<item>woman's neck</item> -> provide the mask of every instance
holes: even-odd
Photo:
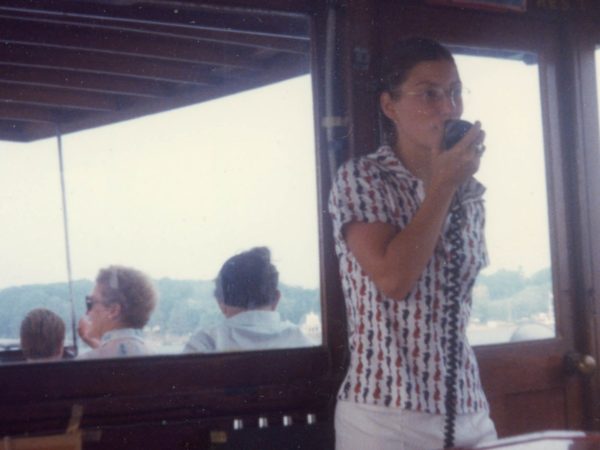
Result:
[[[401,161],[405,168],[409,170],[416,178],[418,178],[427,184],[430,177],[431,158],[431,154],[429,149],[413,144],[401,143],[398,139],[392,147],[395,153]]]

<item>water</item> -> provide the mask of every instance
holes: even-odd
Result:
[[[531,340],[547,339],[555,336],[554,324],[547,324],[531,322],[522,324],[506,323],[491,323],[484,326],[479,324],[471,324],[467,329],[467,336],[472,346],[498,344]]]

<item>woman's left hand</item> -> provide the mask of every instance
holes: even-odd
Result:
[[[476,173],[479,167],[485,136],[485,132],[481,129],[481,124],[477,121],[459,142],[451,148],[447,150],[441,148],[441,141],[437,149],[432,149],[431,160],[431,178],[427,184],[431,186],[441,186],[445,188],[455,189],[470,177]]]
[[[97,348],[100,344],[100,339],[91,335],[91,323],[87,317],[82,317],[78,323],[78,333],[80,337],[86,344],[92,348]]]

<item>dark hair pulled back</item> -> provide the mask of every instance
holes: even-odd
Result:
[[[266,247],[257,247],[229,258],[222,267],[215,282],[215,297],[227,305],[247,309],[256,309],[270,305],[277,301],[278,272],[270,259],[270,250]]]

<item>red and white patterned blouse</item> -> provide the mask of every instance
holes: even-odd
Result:
[[[382,222],[392,224],[400,231],[409,224],[425,197],[423,183],[406,169],[390,147],[384,146],[374,153],[345,163],[339,170],[329,200],[329,209],[333,219],[335,241],[347,311],[349,345],[351,357],[349,369],[338,395],[339,400],[445,415],[445,381],[448,357],[448,303],[445,297],[445,263],[452,248],[445,234],[449,221],[444,224],[444,229],[431,258],[416,284],[402,301],[387,298],[364,272],[347,246],[342,233],[344,225],[353,222]],[[476,359],[465,333],[471,310],[471,291],[479,270],[488,263],[484,235],[484,208],[482,196],[486,188],[472,177],[460,187],[457,194],[464,212],[462,230],[465,258],[461,270],[460,311],[458,319],[458,339],[457,414],[469,413],[489,409],[481,386]]]

